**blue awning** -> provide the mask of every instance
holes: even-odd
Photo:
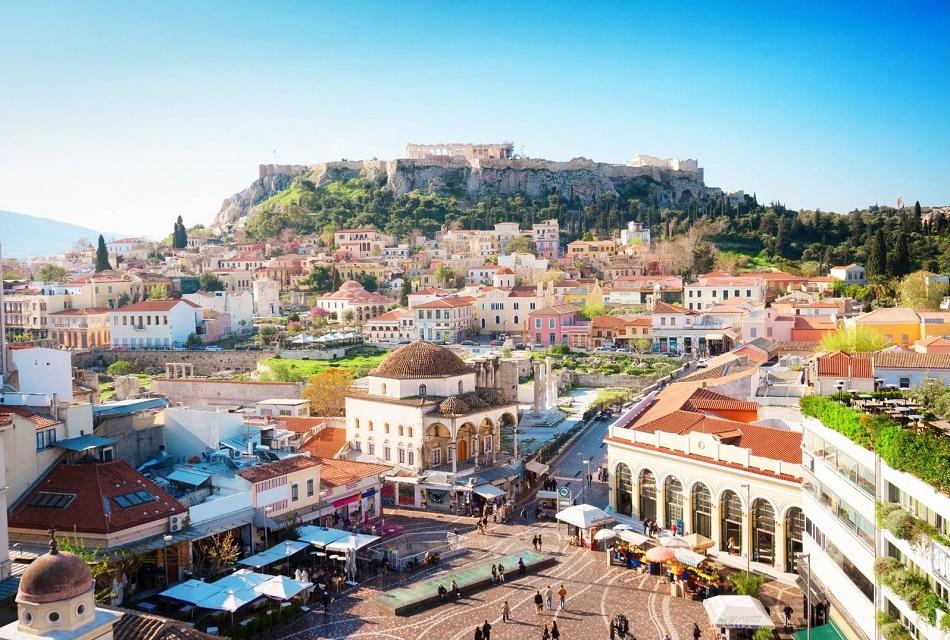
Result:
[[[91,435],[85,435],[77,437],[59,440],[54,443],[54,446],[74,452],[80,452],[95,448],[114,445],[116,441],[112,439]]]
[[[167,476],[167,480],[197,487],[209,480],[212,475],[202,472],[185,469],[176,469]]]
[[[144,398],[142,399],[132,399],[101,404],[97,405],[93,405],[93,414],[96,418],[112,416],[130,415],[137,412],[154,409],[161,409],[167,407],[167,402],[161,398]]]

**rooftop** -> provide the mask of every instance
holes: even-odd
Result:
[[[346,430],[342,428],[332,427],[327,426],[318,432],[316,436],[307,441],[299,448],[301,452],[307,453],[316,458],[329,459],[335,457],[346,444]],[[325,469],[321,469],[321,479],[325,474]]]
[[[305,455],[294,456],[271,462],[262,463],[239,471],[238,475],[248,481],[254,483],[260,482],[308,469],[320,466],[320,461]]]
[[[176,300],[148,300],[128,305],[115,309],[110,310],[114,313],[164,311],[168,311],[180,304],[184,304],[197,309],[201,306],[184,299],[178,299]]]
[[[452,351],[441,346],[422,341],[417,341],[394,350],[376,369],[370,372],[370,376],[403,379],[447,377],[473,373],[472,369],[467,365]]]

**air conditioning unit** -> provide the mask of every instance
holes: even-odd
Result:
[[[181,531],[185,527],[187,523],[187,514],[176,514],[169,517],[169,532],[173,533]]]

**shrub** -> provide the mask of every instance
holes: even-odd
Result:
[[[915,518],[908,512],[899,508],[891,511],[884,519],[884,524],[885,528],[898,538],[904,540],[911,540],[915,537],[916,529]]]
[[[730,578],[738,595],[746,595],[756,597],[762,586],[767,580],[766,576],[759,574],[742,572],[744,573],[738,573]]]
[[[940,626],[941,630],[946,631],[944,632],[950,631],[950,612],[945,612],[941,617],[940,622]]]
[[[124,360],[118,360],[109,365],[106,370],[107,374],[114,377],[119,376],[128,375],[134,372],[134,367],[131,362]]]
[[[857,444],[870,448],[872,444],[870,433],[860,413],[829,398],[812,394],[801,399],[801,410],[804,415],[818,419],[827,427],[844,435]]]

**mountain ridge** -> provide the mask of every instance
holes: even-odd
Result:
[[[116,233],[103,232],[79,225],[59,221],[48,218],[4,210],[0,210],[0,242],[2,242],[3,257],[23,259],[51,255],[71,248],[77,240],[84,237],[93,243],[101,233],[107,241],[122,236]]]

